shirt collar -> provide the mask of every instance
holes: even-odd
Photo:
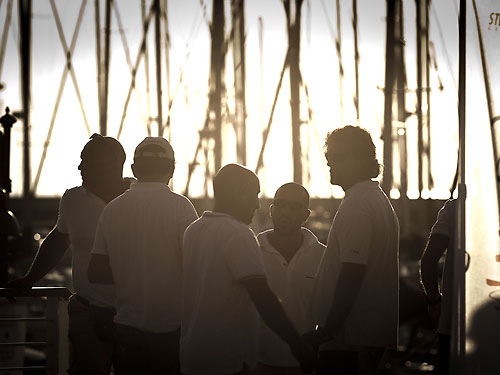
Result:
[[[159,182],[133,182],[130,186],[130,190],[138,191],[157,190],[170,190],[169,186],[167,184]]]
[[[304,236],[304,240],[301,247],[297,250],[297,254],[302,251],[306,251],[312,247],[318,240],[316,236],[308,229],[302,226],[301,231]],[[262,232],[258,235],[258,240],[263,250],[272,253],[280,254],[278,250],[273,247],[268,240],[267,235],[274,230],[270,229]]]

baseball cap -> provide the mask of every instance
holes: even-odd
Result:
[[[173,148],[170,144],[165,138],[161,137],[146,137],[136,148],[134,154],[134,159],[147,157],[148,158],[162,158],[169,159],[175,161],[174,152]],[[151,151],[149,147],[146,146],[152,146],[152,145],[161,147],[161,151]]]

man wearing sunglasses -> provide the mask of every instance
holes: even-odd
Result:
[[[375,147],[368,131],[359,127],[345,126],[328,134],[325,144],[325,155],[330,171],[330,182],[341,187],[345,191],[345,196],[336,214],[331,227],[326,251],[318,270],[315,281],[312,311],[318,325],[317,330],[305,335],[320,348],[317,374],[375,374],[385,349],[397,347],[398,329],[398,278],[399,226],[397,217],[389,200],[376,181],[372,180],[379,175],[380,166],[377,160]]]

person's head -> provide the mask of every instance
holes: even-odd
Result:
[[[309,205],[309,195],[306,189],[301,185],[292,182],[282,185],[276,192],[273,201],[270,207],[270,214],[273,224],[274,231],[283,235],[290,235],[300,231],[302,224],[306,221],[310,214]]]
[[[168,183],[173,174],[175,167],[175,159],[173,149],[168,141],[162,137],[146,137],[136,148],[134,154],[134,162],[132,165],[132,171],[139,182],[159,182]]]
[[[325,143],[325,155],[330,171],[330,182],[334,185],[340,185],[345,191],[356,183],[365,180],[378,177],[380,170],[380,165],[376,157],[376,149],[369,132],[361,127],[348,125],[328,133]]]
[[[250,170],[238,164],[227,164],[220,169],[213,180],[213,184],[215,203],[215,211],[223,212],[229,214],[238,220],[246,224],[250,224],[253,218],[254,213],[260,206],[259,200],[260,186],[258,177]]]
[[[121,179],[122,175],[123,167],[126,157],[125,151],[119,141],[114,138],[108,136],[104,137],[98,134],[93,134],[90,139],[84,147],[81,153],[81,161],[78,167],[82,177],[83,186],[94,187],[109,183],[113,179]]]

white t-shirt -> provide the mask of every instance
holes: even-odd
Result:
[[[180,327],[181,315],[182,269],[182,243],[184,231],[198,216],[192,204],[186,197],[172,192],[165,183],[137,183],[131,184],[131,188],[108,204],[103,211],[99,221],[92,253],[109,256],[116,294],[115,308],[117,312],[114,319],[116,323],[133,327],[145,331],[157,333],[167,333]]]
[[[241,371],[244,362],[251,368],[255,366],[257,353],[258,339],[259,316],[249,295],[240,281],[252,278],[265,278],[265,271],[257,241],[253,232],[249,226],[226,214],[215,212],[205,212],[202,217],[191,225],[186,231],[184,239],[183,276],[183,305],[180,352],[181,372],[188,374],[228,374]]]
[[[446,255],[441,286],[442,297],[440,318],[438,328],[438,332],[444,334],[450,334],[451,330],[451,309],[452,303],[453,273],[453,258],[455,250],[454,242],[455,236],[455,230],[457,199],[447,200],[440,210],[436,221],[431,230],[431,236],[434,234],[441,234],[447,236],[449,239],[449,243]]]
[[[314,279],[319,265],[324,253],[326,246],[319,242],[316,236],[306,228],[302,228],[304,239],[302,246],[288,263],[281,253],[272,246],[266,237],[272,230],[264,231],[257,236],[262,252],[262,256],[267,275],[269,286],[281,301],[287,315],[300,334],[313,330],[315,325],[309,314]],[[299,366],[298,362],[291,353],[289,345],[277,336],[265,323],[261,321],[258,362],[268,365],[286,367]]]
[[[342,332],[331,343],[324,346],[325,351],[337,345],[345,346],[396,347],[398,338],[399,273],[398,269],[399,257],[399,226],[397,217],[390,202],[379,186],[378,182],[369,180],[355,184],[348,190],[336,214],[331,227],[326,251],[318,270],[314,288],[313,307],[313,315],[320,325],[324,325],[332,303],[342,263],[358,263],[366,266],[366,273],[355,302],[345,321]]]
[[[91,303],[98,306],[112,306],[114,299],[114,286],[92,284],[88,281],[87,274],[88,265],[89,263],[97,224],[101,213],[106,204],[102,199],[81,186],[66,190],[61,198],[59,206],[59,211],[56,228],[59,232],[68,234],[71,243],[72,257],[72,271],[73,287],[76,293],[86,299]]]

